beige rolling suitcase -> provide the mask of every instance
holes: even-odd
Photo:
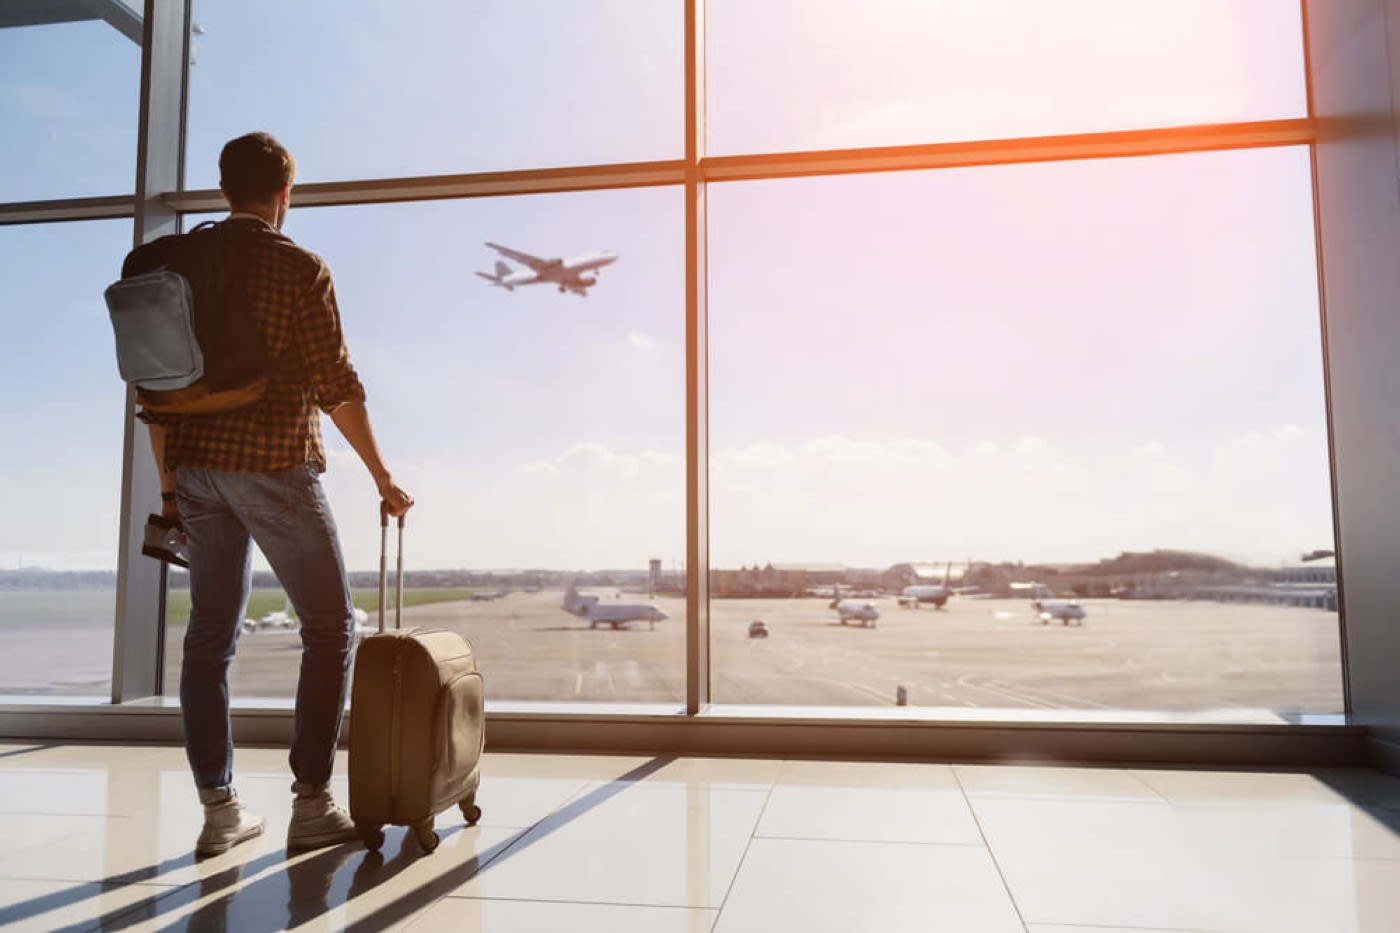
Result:
[[[483,684],[469,644],[456,632],[428,629],[401,630],[404,520],[399,516],[395,601],[395,629],[385,632],[388,509],[381,504],[381,552],[379,586],[379,633],[365,638],[357,648],[352,685],[349,757],[349,800],[351,814],[368,849],[377,850],[384,843],[383,825],[409,825],[423,850],[431,853],[439,842],[432,826],[437,813],[458,805],[468,825],[475,824],[482,814],[475,801],[480,781],[479,762],[484,743]]]

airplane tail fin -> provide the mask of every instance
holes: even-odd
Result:
[[[504,261],[496,260],[494,267],[494,273],[476,272],[476,275],[489,281],[494,285],[502,285],[506,277],[510,275],[513,271]],[[511,286],[506,286],[509,290]]]

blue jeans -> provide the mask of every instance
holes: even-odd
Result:
[[[255,541],[284,588],[299,619],[302,648],[290,766],[297,781],[317,785],[329,781],[341,726],[355,635],[352,603],[334,519],[314,466],[309,464],[274,473],[233,473],[186,467],[177,469],[177,503],[188,538],[192,608],[185,640],[180,692],[186,750],[198,789],[211,793],[231,785],[233,749],[229,711],[228,674],[241,628],[251,583],[251,543]]]

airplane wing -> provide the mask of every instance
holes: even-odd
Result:
[[[520,263],[537,272],[550,264],[547,260],[514,250],[488,241],[486,245],[506,257]]]

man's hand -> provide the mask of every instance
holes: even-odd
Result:
[[[180,522],[180,514],[177,502],[173,499],[169,500],[163,500],[161,510],[162,517],[170,521],[176,522]]]
[[[389,514],[395,517],[402,517],[413,505],[415,500],[387,476],[383,481],[378,483],[378,491],[382,501],[387,504]]]

